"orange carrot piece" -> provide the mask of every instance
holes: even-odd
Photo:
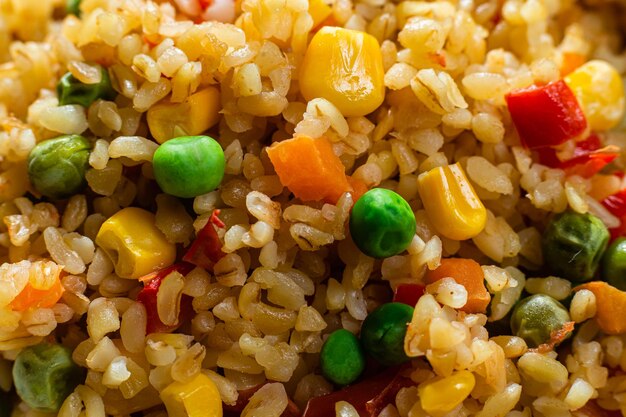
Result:
[[[576,53],[572,53],[564,52],[563,55],[563,59],[560,71],[561,76],[563,77],[567,75],[575,70],[586,62],[586,56]]]
[[[484,284],[484,274],[480,265],[475,261],[470,259],[454,258],[441,259],[441,265],[434,270],[426,272],[425,281],[428,284],[447,277],[453,278],[459,284],[463,285],[466,289],[468,293],[468,299],[466,304],[459,310],[469,313],[485,313],[491,298]]]
[[[353,202],[356,202],[362,195],[368,191],[368,188],[365,182],[359,179],[358,179],[348,176],[348,181],[350,185],[354,191],[352,193]]]
[[[267,149],[268,155],[282,184],[288,188],[296,197],[304,201],[324,201],[335,204],[342,194],[349,191],[353,191],[345,174],[345,169],[340,159],[334,154],[331,143],[324,137],[314,139],[306,136],[300,136],[277,143]]]
[[[57,279],[52,286],[46,290],[36,289],[29,283],[13,300],[10,305],[10,308],[15,311],[24,311],[30,308],[48,308],[54,306],[62,296],[64,289],[59,279]]]
[[[581,289],[586,289],[594,293],[596,300],[596,313],[595,320],[604,333],[611,334],[621,334],[626,332],[626,322],[623,317],[626,317],[626,292],[621,291],[605,282],[597,281],[593,281],[581,285],[574,288],[575,292]]]

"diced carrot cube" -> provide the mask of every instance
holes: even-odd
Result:
[[[428,271],[425,277],[425,283],[430,284],[444,278],[448,277],[452,278],[459,284],[463,285],[468,293],[468,299],[466,304],[459,310],[469,313],[485,313],[491,298],[484,284],[484,274],[480,265],[476,261],[469,259],[453,258],[441,259],[441,265],[434,270]]]

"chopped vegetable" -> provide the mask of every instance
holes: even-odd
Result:
[[[512,312],[510,324],[513,334],[524,339],[530,347],[537,347],[543,344],[551,341],[552,334],[562,329],[566,323],[570,322],[570,317],[567,309],[559,302],[550,296],[543,294],[536,294],[519,301]]]
[[[368,315],[362,325],[360,336],[362,344],[366,352],[383,365],[391,366],[400,364],[409,360],[404,351],[404,340],[408,324],[411,320],[414,308],[402,303],[393,302],[384,304],[380,306]]]
[[[461,370],[447,377],[433,379],[420,384],[418,388],[418,393],[422,409],[429,415],[433,417],[442,417],[453,410],[468,397],[475,385],[475,378],[472,372],[465,370]]]
[[[561,76],[565,76],[572,72],[585,63],[586,59],[586,56],[578,53],[564,52],[562,56],[563,58],[561,66],[560,71]]]
[[[175,381],[161,391],[160,396],[166,407],[169,417],[222,417],[223,413],[221,398],[218,389],[210,378],[200,372],[188,382],[181,382]]]
[[[425,290],[425,286],[420,284],[401,284],[396,287],[394,293],[393,302],[397,302],[406,304],[412,307],[414,307],[420,297],[424,294]]]
[[[619,124],[624,115],[625,102],[624,93],[624,87],[620,73],[608,62],[600,60],[591,60],[564,77],[564,81],[574,93],[583,110],[591,129],[597,131],[609,130]]]
[[[66,10],[68,14],[72,14],[78,17],[80,17],[80,6],[81,0],[66,0]]]
[[[510,114],[522,142],[525,147],[532,149],[555,146],[559,145],[584,133],[587,127],[587,122],[583,112],[573,92],[562,79],[544,86],[533,86],[523,89],[515,90],[505,96]]]
[[[168,141],[159,146],[153,157],[153,163],[154,175],[158,184],[165,193],[184,198],[189,198],[208,193],[218,187],[224,177],[225,161],[224,152],[219,144],[213,138],[206,136],[182,136]]]
[[[328,17],[332,15],[332,7],[327,4],[324,0],[310,0],[309,3],[309,8],[308,10],[313,20],[313,28],[320,26]]]
[[[207,87],[187,97],[183,103],[175,103],[163,102],[151,107],[147,112],[147,121],[150,132],[157,142],[162,143],[178,136],[192,136],[201,134],[219,122],[219,112],[221,108],[220,93],[218,89],[214,87]]]
[[[463,240],[471,238],[479,234],[486,227],[487,213],[483,204],[476,194],[459,163],[452,165],[434,168],[418,177],[418,190],[429,218],[436,230],[445,237],[456,240]]]
[[[626,189],[622,189],[617,193],[605,198],[601,203],[614,215],[621,218],[626,216]]]
[[[330,101],[339,109],[344,116],[363,116],[372,112],[382,104],[385,94],[383,61],[380,47],[376,38],[364,32],[336,27],[324,26],[312,38],[305,55],[300,71],[300,87],[302,95],[308,101],[321,97]]]
[[[558,158],[556,150],[552,148],[544,148],[538,149],[539,159],[542,164],[555,168],[559,168],[565,170],[568,175],[578,175],[586,178],[590,178],[599,172],[619,155],[619,149],[613,146],[602,147],[600,139],[595,133],[583,141],[577,142],[573,153],[572,158],[562,161]]]
[[[222,244],[213,225],[223,228],[225,225],[218,217],[220,210],[214,210],[207,224],[200,230],[191,246],[183,257],[183,261],[206,269],[212,271],[214,266],[226,254],[221,250]]]
[[[348,176],[347,178],[349,183],[353,190],[352,195],[353,201],[358,201],[368,190],[367,184],[362,180],[352,177]]]
[[[605,282],[597,281],[586,283],[574,288],[575,292],[581,289],[587,289],[594,293],[596,300],[596,311],[595,320],[602,331],[608,334],[621,334],[626,332],[626,320],[623,319],[626,317],[626,292],[620,290]]]
[[[178,263],[142,278],[141,280],[147,283],[137,296],[137,301],[145,306],[147,317],[146,334],[157,333],[166,333],[174,330],[181,324],[190,319],[193,315],[192,298],[186,295],[181,296],[181,303],[179,312],[178,323],[172,326],[164,324],[159,317],[157,306],[157,297],[158,291],[163,279],[173,272],[178,272],[182,275],[185,275],[193,269],[193,265],[186,263]]]
[[[351,213],[349,226],[351,235],[358,248],[368,256],[379,258],[384,258],[399,254],[409,246],[415,234],[416,226],[415,216],[409,204],[399,195],[393,191],[381,188],[375,188],[365,193],[354,205]]]
[[[605,251],[602,259],[601,270],[602,279],[606,281],[611,285],[620,290],[626,291],[626,237],[620,237],[612,242]]]
[[[87,169],[91,146],[90,142],[81,135],[66,135],[40,142],[31,151],[28,158],[28,173],[31,183],[42,195],[55,199],[65,198],[79,192],[86,185],[85,174]]]
[[[336,203],[343,193],[353,191],[345,175],[345,169],[339,158],[334,154],[331,143],[324,137],[314,139],[306,136],[299,136],[292,139],[281,141],[266,149],[269,157],[281,182],[285,186],[298,198],[304,201],[318,201],[322,200],[332,203]]]
[[[574,282],[584,282],[593,278],[609,238],[609,232],[600,219],[590,214],[582,214],[571,211],[567,211],[554,217],[549,223],[543,235],[542,242],[543,257],[548,268],[556,275]]]
[[[117,212],[103,223],[96,237],[96,243],[109,257],[115,266],[116,274],[124,278],[139,278],[143,276],[172,264],[176,257],[176,246],[168,241],[161,231],[156,227],[154,214],[143,209],[132,207],[128,207]]]
[[[83,379],[83,370],[72,361],[72,354],[70,350],[59,344],[42,343],[37,345],[24,348],[18,355],[14,363],[12,372],[14,385],[19,396],[27,405],[35,410],[52,413],[57,412],[65,399]]]
[[[360,416],[377,417],[387,404],[394,404],[396,395],[401,388],[414,385],[410,378],[403,376],[401,372],[396,368],[389,368],[381,374],[371,377],[338,391],[322,396],[313,398],[308,401],[307,406],[302,417],[326,417],[333,416],[335,403],[339,401],[346,401],[353,405]]]
[[[484,284],[484,274],[480,265],[475,261],[470,259],[452,258],[441,259],[440,266],[433,270],[428,270],[424,278],[425,283],[430,284],[444,278],[449,277],[453,278],[457,283],[463,285],[467,291],[468,295],[467,302],[460,310],[469,313],[485,313],[491,299],[490,295]]]
[[[52,281],[48,280],[41,280],[41,282],[37,282],[39,277],[38,275],[29,274],[29,282],[26,286],[13,300],[10,305],[10,308],[15,311],[25,311],[31,308],[49,308],[55,305],[62,296],[64,289],[59,278],[61,270],[59,268]]]
[[[356,336],[344,329],[339,329],[330,334],[326,340],[322,348],[320,358],[320,364],[323,375],[332,382],[338,385],[347,385],[355,381],[362,373],[365,368],[365,355],[359,341]]]
[[[93,84],[86,84],[81,82],[68,72],[61,78],[57,86],[57,92],[60,105],[77,104],[87,108],[95,101],[99,99],[109,100],[113,100],[117,94],[111,85],[110,77],[106,68],[100,66],[101,77],[100,82]]]

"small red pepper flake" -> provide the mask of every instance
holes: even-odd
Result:
[[[414,385],[411,379],[402,374],[403,367],[397,368],[398,367],[389,369],[378,375],[365,379],[358,383],[326,395],[310,399],[307,404],[303,417],[326,417],[335,415],[335,403],[339,401],[346,401],[352,405],[357,411],[361,417],[377,417],[381,410],[387,405],[393,402],[398,391],[404,387]]]
[[[537,150],[540,163],[553,168],[559,168],[565,170],[568,175],[578,175],[585,178],[590,178],[619,156],[619,148],[612,146],[603,147],[598,135],[592,134],[587,139],[577,142],[571,158],[562,162],[558,157],[556,150],[552,148],[542,148]]]
[[[600,202],[609,212],[615,216],[620,217],[626,216],[626,189],[623,189],[616,193],[606,198]]]
[[[248,389],[239,391],[237,402],[233,405],[224,404],[223,407],[224,413],[224,417],[234,417],[239,416],[248,403],[253,394],[257,392],[260,388],[267,384],[267,382],[263,383]],[[286,409],[281,415],[281,417],[300,417],[302,414],[297,405],[290,399],[288,399],[288,404]]]
[[[217,209],[212,212],[212,213],[209,219],[209,222],[215,225],[216,227],[221,228],[225,228],[225,223],[218,217],[221,212],[221,210]]]
[[[215,229],[214,225],[222,229],[225,225],[218,217],[220,210],[214,210],[204,228],[199,231],[195,240],[183,257],[183,261],[187,262],[206,269],[212,271],[214,265],[226,254],[221,250],[222,244]]]
[[[393,302],[398,302],[406,304],[412,307],[414,307],[419,299],[425,292],[425,286],[418,284],[401,284],[396,287],[394,293]]]
[[[505,96],[508,108],[523,145],[528,148],[534,149],[557,146],[584,133],[587,127],[586,118],[576,98],[563,79],[543,86],[533,86],[529,88],[515,90]]]
[[[626,235],[626,189],[623,189],[616,193],[606,198],[600,202],[609,212],[621,220],[621,224],[614,228],[609,229],[611,236],[611,241],[612,241],[619,237]]]
[[[181,296],[180,312],[177,325],[172,326],[164,324],[159,318],[157,306],[157,294],[163,279],[171,273],[175,271],[185,275],[195,268],[194,266],[185,262],[180,262],[141,278],[140,280],[146,283],[137,296],[137,301],[144,305],[147,315],[146,334],[170,332],[174,330],[181,324],[191,319],[193,315],[192,298],[186,295]]]

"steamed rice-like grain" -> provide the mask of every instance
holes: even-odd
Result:
[[[568,416],[598,407],[625,409],[624,378],[612,370],[626,367],[623,335],[604,335],[597,326],[600,298],[559,276],[548,276],[542,249],[543,232],[552,215],[567,210],[595,215],[611,230],[620,227],[621,219],[602,202],[623,188],[621,155],[597,174],[587,172],[596,165],[563,167],[522,141],[507,105],[508,93],[556,82],[589,60],[608,61],[624,77],[621,6],[601,0],[592,4],[525,1],[468,3],[367,0],[351,1],[257,0],[202,2],[198,0],[81,2],[81,16],[66,16],[58,2],[25,0],[0,9],[0,196],[0,331],[0,388],[11,388],[10,366],[21,349],[45,340],[72,348],[74,361],[88,372],[57,413],[62,417],[121,415],[166,416],[163,391],[172,384],[186,384],[201,373],[214,383],[222,401],[244,416],[300,415],[312,398],[338,391],[319,370],[324,344],[331,332],[341,328],[359,336],[368,314],[408,289],[426,286],[403,338],[405,353],[413,359],[402,370],[403,389],[385,393],[378,417],[438,415],[423,408],[417,386],[466,370],[475,380],[471,395],[446,415],[491,417]],[[365,115],[320,90],[305,98],[303,63],[309,45],[327,25],[367,32],[380,47],[380,81],[385,92],[377,108]],[[185,112],[162,115],[176,136],[209,135],[224,149],[224,177],[218,188],[186,200],[160,192],[151,160],[160,143],[153,141],[152,109],[154,105],[185,107]],[[113,260],[97,238],[102,224],[126,207],[142,207],[155,215],[154,230],[177,249],[175,268],[136,279],[119,278]],[[351,209],[364,190],[376,187],[393,190],[407,201],[417,220],[415,233],[405,252],[377,260],[360,252],[350,230]],[[291,193],[286,178],[268,156],[267,146],[302,136],[327,139],[346,173],[348,184],[336,200],[304,201]],[[421,195],[416,177],[432,169],[458,163],[487,211],[487,224],[470,239],[460,241],[439,235],[423,202],[437,195]],[[82,134],[91,144],[84,189],[60,201],[46,199],[28,181],[28,155],[38,143],[65,134]],[[534,349],[500,324],[525,294],[545,294],[565,303],[578,330],[554,349],[550,343]],[[450,256],[478,261],[492,302],[486,312],[460,313],[473,294],[451,276],[425,286],[424,275]],[[87,89],[109,78],[115,92],[85,105],[62,103],[54,87],[67,71]],[[63,292],[58,300],[21,311],[13,310],[12,301],[37,279],[49,285],[59,279]],[[353,79],[333,79],[341,88],[370,87],[357,59],[348,59],[349,48],[342,48],[344,68],[325,62],[319,64],[357,74]],[[624,146],[623,122],[610,131],[597,127],[588,107],[583,106],[590,132],[596,132],[602,145]],[[576,158],[587,132],[555,149],[556,159]],[[328,413],[340,416],[357,416],[358,404],[338,396]],[[208,88],[219,93],[210,104],[193,102]],[[153,306],[138,295],[158,284]],[[34,414],[24,403],[12,411],[17,417]],[[135,260],[149,265],[154,247]],[[307,170],[308,154],[291,159]],[[169,330],[150,333],[156,323]],[[328,81],[314,78],[313,89]]]

